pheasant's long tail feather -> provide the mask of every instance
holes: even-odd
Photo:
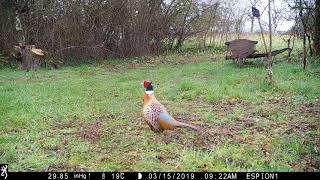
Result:
[[[176,122],[176,126],[179,127],[187,128],[191,129],[195,131],[199,131],[200,129],[200,127],[188,124],[183,122],[177,121]]]

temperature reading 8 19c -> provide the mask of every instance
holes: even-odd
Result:
[[[112,179],[117,180],[121,179],[125,179],[124,174],[125,173],[113,173],[111,174],[112,178]]]

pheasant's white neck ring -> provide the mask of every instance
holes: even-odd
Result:
[[[145,91],[147,93],[145,94],[151,95],[155,92],[151,90]]]

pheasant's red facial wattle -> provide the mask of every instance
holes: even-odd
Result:
[[[144,81],[144,87],[145,89],[149,86],[150,82],[151,81],[145,80]]]
[[[146,91],[147,94],[153,94],[153,90],[152,81],[146,80],[144,82],[144,87]]]
[[[144,88],[146,89],[150,86],[152,82],[148,80],[144,80]]]

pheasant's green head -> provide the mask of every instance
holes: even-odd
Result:
[[[144,80],[144,87],[147,94],[153,94],[153,90],[152,81],[148,80]]]

